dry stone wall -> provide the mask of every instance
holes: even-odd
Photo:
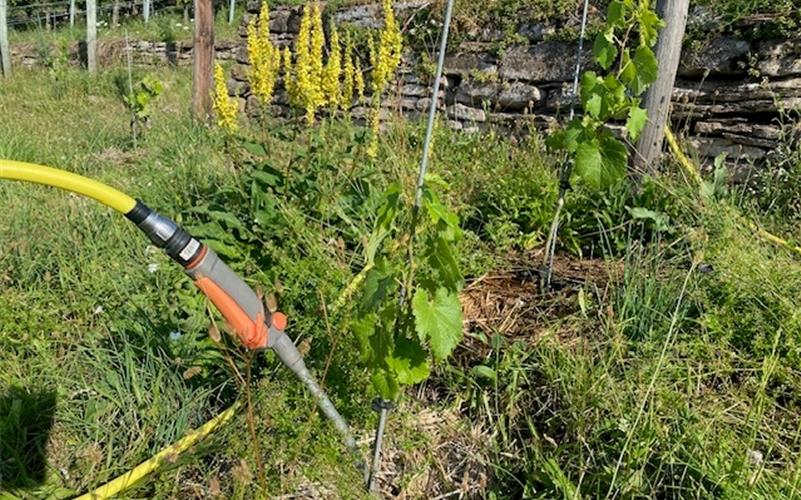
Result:
[[[768,157],[784,134],[793,133],[792,124],[801,108],[801,39],[749,41],[727,33],[685,50],[673,96],[673,125],[688,134],[702,159],[710,159],[724,152],[731,158],[759,161]],[[467,131],[476,131],[492,127],[507,130],[524,129],[528,126],[549,127],[568,113],[577,46],[575,42],[553,40],[554,28],[543,23],[522,27],[515,40],[523,40],[499,51],[504,35],[484,26],[468,40],[453,48],[446,59],[444,97],[440,105],[451,127]],[[386,114],[397,113],[414,118],[423,114],[430,102],[429,76],[424,75],[421,53],[412,48],[406,52],[396,83],[383,101]],[[231,93],[241,98],[250,114],[260,109],[247,84],[248,65],[245,38],[248,18],[258,12],[259,1],[251,1],[248,6],[249,13],[240,30],[241,42],[229,86]],[[273,42],[282,47],[292,44],[299,30],[301,7],[283,7],[272,9],[270,26]],[[341,8],[332,14],[337,24],[349,23],[362,27],[381,27],[381,13],[379,5],[362,5]],[[428,0],[395,3],[401,25],[411,25],[429,4]],[[292,115],[284,95],[279,92],[274,105],[267,111],[280,115]],[[589,46],[582,55],[584,69],[593,68]],[[367,111],[357,103],[351,114],[358,119],[363,118]]]
[[[187,66],[192,64],[192,41],[163,42],[143,41],[130,41],[130,49],[133,63],[137,65],[153,66],[162,65],[174,65]],[[11,45],[12,66],[32,67],[47,65],[49,59],[62,57],[56,52],[63,49],[52,47],[45,53],[38,47],[32,44]],[[98,62],[101,66],[105,66],[126,61],[127,52],[124,40],[114,39],[112,40],[99,40],[98,45]],[[216,57],[221,61],[234,60],[240,45],[239,41],[232,41],[217,41],[215,45]],[[64,55],[69,63],[76,65],[80,64],[84,57],[85,50],[81,42],[72,42],[67,47]]]

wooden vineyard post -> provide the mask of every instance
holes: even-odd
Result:
[[[194,117],[198,120],[205,121],[211,116],[212,108],[212,99],[211,95],[212,83],[212,66],[214,53],[213,14],[212,0],[194,0],[195,11],[194,18],[193,63],[194,63],[192,104]]]
[[[647,111],[648,121],[639,138],[633,160],[634,167],[637,173],[656,171],[657,160],[662,149],[665,127],[669,112],[672,92],[679,64],[683,38],[685,31],[690,0],[657,0],[657,12],[666,24],[659,34],[655,54],[659,64],[657,79],[646,92],[644,105]]]
[[[11,64],[10,49],[8,39],[8,30],[7,17],[8,4],[7,0],[0,0],[0,67],[2,67],[2,75],[7,78],[11,76]]]
[[[145,23],[148,23],[149,21],[151,7],[151,3],[150,0],[144,0],[143,3],[143,19]]]
[[[69,9],[69,18],[70,28],[73,28],[75,23],[76,11],[76,1],[74,0],[70,0]]]
[[[228,25],[233,24],[235,15],[235,10],[236,0],[230,0],[229,3],[229,8]]]
[[[96,0],[86,0],[86,23],[87,27],[86,32],[86,46],[87,70],[91,73],[95,73],[97,68],[96,54],[97,38],[97,26],[96,22],[97,6]]]

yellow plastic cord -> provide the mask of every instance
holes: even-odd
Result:
[[[127,213],[133,209],[136,204],[136,200],[129,196],[111,187],[94,180],[76,174],[53,168],[22,162],[0,159],[0,179],[8,179],[38,183],[63,189],[87,196],[123,214]]]
[[[162,465],[166,463],[170,464],[175,462],[179,455],[207,436],[220,426],[229,420],[235,413],[238,405],[235,404],[199,428],[190,432],[180,440],[166,448],[128,472],[100,487],[75,499],[76,500],[92,500],[109,498],[119,494],[132,486],[137,482],[156,470]]]
[[[666,126],[665,131],[665,136],[671,151],[676,157],[680,164],[697,185],[701,185],[703,180],[700,174],[700,169],[692,163],[681,148],[670,128]],[[775,235],[760,227],[754,222],[746,219],[742,215],[737,218],[747,227],[758,234],[761,238],[773,244],[781,247],[796,254],[801,255],[801,247],[794,245],[785,239]]]

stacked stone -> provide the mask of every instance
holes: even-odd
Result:
[[[187,66],[192,64],[192,41],[165,42],[129,41],[132,62],[137,65],[152,66],[173,65]],[[127,59],[127,52],[125,40],[100,40],[98,47],[98,60],[103,65],[109,65],[117,63],[125,63]],[[31,45],[19,45],[11,47],[12,64],[28,67],[35,67],[45,63],[36,48]],[[216,58],[224,61],[235,59],[240,44],[236,41],[218,41],[215,45]],[[76,65],[80,64],[81,58],[81,51],[77,42],[73,42],[67,48],[67,56],[70,63]]]
[[[786,118],[801,109],[801,40],[772,40],[753,42],[730,35],[720,35],[701,46],[685,51],[673,96],[674,126],[689,133],[701,158],[712,159],[721,153],[748,161],[764,160],[786,134]],[[530,127],[547,128],[566,117],[572,99],[571,90],[575,67],[576,42],[554,40],[555,27],[544,23],[522,26],[516,37],[517,43],[499,52],[497,48],[507,35],[491,27],[481,27],[465,34],[469,40],[451,48],[445,65],[444,99],[440,104],[449,126],[469,133],[489,128],[511,131]],[[382,101],[382,118],[399,114],[413,118],[424,115],[430,104],[430,74],[423,60],[432,61],[431,53],[424,59],[418,47],[407,49],[396,81]],[[273,42],[282,47],[293,43],[300,26],[301,6],[272,9],[270,26]],[[368,28],[380,28],[382,20],[380,4],[345,6],[333,13],[334,22]],[[240,30],[242,42],[229,86],[232,94],[246,100],[248,111],[258,108],[247,86],[246,23]],[[429,6],[429,0],[395,4],[401,26],[413,26],[421,12]],[[292,114],[280,89],[271,113],[287,116]],[[594,69],[589,42],[582,58],[583,70]],[[355,119],[364,120],[368,112],[366,107],[357,103],[350,112]],[[259,1],[253,1],[248,5],[249,17],[258,13]]]

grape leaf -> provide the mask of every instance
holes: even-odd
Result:
[[[575,163],[575,172],[588,186],[596,190],[602,190],[617,183],[625,176],[627,161],[627,151],[624,145],[617,140],[607,131],[602,131],[599,136],[587,140],[579,144],[576,154]]]
[[[599,33],[595,39],[593,46],[593,55],[600,66],[605,70],[609,69],[617,58],[618,50],[614,42],[614,37],[613,30],[610,29],[605,32]]]
[[[418,288],[414,296],[412,303],[416,329],[421,342],[428,340],[434,357],[439,360],[447,358],[462,337],[462,310],[457,294],[442,287],[436,290],[434,297],[430,298],[428,292],[422,288]]]
[[[584,106],[586,112],[593,116],[600,119],[603,105],[604,103],[602,96],[599,94],[593,94],[587,101]]]
[[[656,13],[650,9],[647,3],[644,8],[641,8],[638,17],[641,36],[645,45],[649,47],[654,45],[657,42],[658,30],[664,26],[664,22],[660,19]]]
[[[426,379],[430,373],[430,369],[425,351],[417,341],[404,338],[396,339],[394,352],[386,358],[387,366],[394,372],[399,383],[408,385],[418,383]]]
[[[625,23],[626,9],[623,1],[616,0],[610,3],[607,13],[607,20],[609,24],[617,26],[623,27]]]
[[[635,95],[639,95],[651,84],[656,80],[658,73],[658,63],[654,53],[649,47],[641,45],[636,49],[634,57],[632,61],[636,69],[636,78],[632,85],[632,90]]]
[[[632,140],[636,140],[639,136],[648,121],[647,111],[638,106],[634,106],[629,109],[629,113],[626,126],[629,136]]]
[[[399,385],[393,374],[388,371],[383,369],[379,369],[374,372],[371,379],[373,386],[381,397],[385,400],[394,400],[399,391]]]
[[[359,305],[360,310],[366,312],[373,312],[377,310],[386,299],[388,293],[393,283],[393,278],[387,272],[380,261],[379,264],[368,272],[362,288],[362,293]]]

